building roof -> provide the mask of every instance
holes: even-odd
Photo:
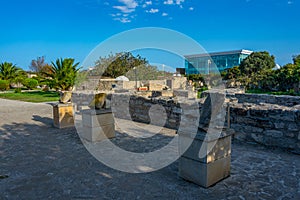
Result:
[[[239,54],[244,54],[249,55],[254,51],[247,50],[241,49],[243,50],[239,50],[227,51],[221,52],[205,53],[200,54],[186,55],[183,57],[187,58],[202,57],[215,56],[224,55]]]

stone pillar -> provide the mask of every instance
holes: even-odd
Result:
[[[226,117],[226,110],[228,103],[225,103],[225,94],[209,93],[201,109],[198,130],[194,133],[178,130],[179,140],[179,148],[181,156],[179,160],[179,176],[187,180],[195,183],[203,187],[207,188],[230,175],[231,147],[231,133],[230,129],[225,129],[223,128]]]
[[[81,111],[82,115],[82,126],[81,137],[82,137],[91,142],[99,142],[105,139],[115,138],[115,128],[114,117],[113,117],[111,109],[107,109],[99,110],[87,109],[89,110],[85,110]]]
[[[71,103],[64,104],[60,103],[53,105],[53,112],[54,126],[58,128],[64,128],[73,127],[74,125],[74,117],[73,104]]]
[[[179,176],[187,180],[195,183],[203,187],[207,188],[211,186],[230,175],[231,149],[231,133],[223,132],[221,137],[206,137],[206,131],[199,132],[194,136],[185,133],[179,132],[180,152],[181,156],[179,160]],[[191,142],[191,144],[187,150],[182,148]]]

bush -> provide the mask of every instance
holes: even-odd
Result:
[[[0,90],[3,91],[10,89],[9,88],[9,81],[5,80],[0,80]]]
[[[14,93],[21,93],[22,89],[21,91],[21,88],[15,88],[14,91]]]
[[[203,92],[209,89],[208,88],[208,87],[205,86],[203,87],[199,89],[198,88],[197,98],[201,98],[202,91]]]
[[[29,89],[33,89],[37,87],[38,85],[38,81],[36,79],[30,78],[26,78],[23,82],[22,84]]]

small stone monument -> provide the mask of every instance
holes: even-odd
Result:
[[[224,103],[225,95],[216,93],[209,93],[209,94],[204,103],[201,110],[198,131],[197,133],[178,132],[179,136],[179,149],[182,156],[179,158],[179,176],[187,180],[195,183],[203,187],[207,188],[230,175],[231,147],[231,132],[227,129],[223,128],[224,124],[224,120],[226,117],[226,110],[227,104]],[[189,147],[188,144],[192,144]]]
[[[99,142],[105,139],[115,138],[115,127],[114,120],[111,109],[110,109],[106,99],[107,95],[105,93],[101,93],[95,95],[94,99],[90,102],[89,106],[91,109],[81,110],[82,116],[82,121],[83,127],[82,125],[81,137],[82,137],[88,141],[93,142]]]
[[[53,110],[54,126],[58,128],[64,128],[73,127],[74,125],[74,116],[73,105],[71,102],[72,92],[71,90],[69,91],[60,92],[60,96],[59,103],[53,105]]]
[[[74,125],[74,120],[73,105],[72,103],[68,103],[64,104],[62,103],[58,103],[54,105],[53,106],[53,110],[54,126],[58,128],[64,128],[73,127]]]

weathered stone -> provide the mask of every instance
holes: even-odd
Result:
[[[58,103],[60,104],[55,104],[53,107],[53,121],[54,121],[53,125],[58,128],[64,128],[73,127],[74,125],[74,119],[73,104],[69,103],[70,104],[66,104]]]
[[[239,116],[247,116],[248,112],[248,111],[249,110],[244,107],[231,107],[230,110],[231,108],[231,112],[232,112]]]
[[[107,138],[114,138],[115,136],[115,125],[114,118],[110,109],[105,109],[107,110],[86,110],[82,111],[82,130],[80,133],[82,137],[89,141],[94,142],[98,142]]]
[[[62,91],[64,92],[60,92],[60,97],[59,102],[65,104],[71,102],[72,95],[72,91]]]
[[[288,130],[291,131],[300,131],[299,129],[300,127],[296,125],[298,124],[295,123],[292,123],[288,124]]]
[[[262,134],[254,133],[253,134],[252,132],[251,137],[255,142],[262,143],[264,142],[264,138]]]
[[[283,132],[282,131],[274,130],[267,130],[263,132],[265,133],[264,134],[268,136],[279,138],[283,136]]]
[[[173,97],[174,95],[173,96],[173,91],[169,90],[163,90],[162,92],[162,96],[165,97]]]
[[[229,156],[231,153],[231,136],[220,138],[216,140],[210,141],[201,140],[196,138],[191,138],[179,133],[179,152],[182,156],[204,163],[209,163],[222,158]],[[200,148],[204,153],[205,151],[205,156],[203,157],[198,157],[200,156],[199,151],[200,153]],[[186,148],[189,143],[190,145],[186,151]]]
[[[82,117],[82,124],[87,127],[98,127],[102,125],[113,124],[114,122],[114,118],[112,114],[111,110],[103,110],[102,112],[98,112],[93,114],[94,113],[83,112]]]
[[[293,137],[296,135],[292,132],[287,131],[285,132],[284,133],[285,136],[293,138]]]
[[[99,127],[89,127],[83,126],[82,130],[80,131],[79,132],[80,136],[85,139],[91,142],[99,142],[106,139],[110,139],[115,137],[115,129],[114,124],[109,124],[107,125],[103,125]]]
[[[209,126],[211,122],[215,123],[220,122],[217,118],[225,118],[225,107],[223,107],[225,100],[225,96],[224,94],[214,93],[209,93],[205,101],[201,110],[199,123],[199,127],[200,127],[204,128]]]
[[[202,163],[194,160],[183,157],[182,156],[179,160],[179,176],[184,179],[191,181],[203,187],[207,188],[230,175],[230,164],[231,156],[227,156],[227,157],[217,160],[214,162],[207,164]]]
[[[263,129],[261,128],[256,127],[252,126],[243,126],[244,131],[248,133],[262,133],[263,131]]]
[[[290,146],[290,140],[287,145],[284,139],[287,137],[297,143],[297,139],[300,128],[300,114],[299,105],[295,105],[295,101],[300,103],[300,97],[264,95],[242,94],[230,94],[232,98],[236,97],[239,101],[230,105],[230,125],[236,132],[235,138],[246,141],[259,141],[266,145],[265,141],[269,137],[274,137],[261,133],[264,131],[269,130],[282,131],[283,133],[275,134],[277,139],[282,139],[281,143],[275,143],[280,147]],[[122,94],[113,94],[112,99],[112,107],[115,117],[147,123],[150,123],[149,113],[149,109],[152,105],[157,104],[161,105],[165,108],[167,115],[167,121],[165,125],[167,127],[188,132],[195,130],[198,121],[203,108],[204,98],[202,99],[189,101],[185,99],[181,99],[179,104],[177,99],[145,98],[132,96],[128,93]],[[86,99],[92,98],[93,94],[75,94],[74,99],[75,97],[81,106],[87,105]],[[223,122],[228,118],[221,112],[214,115],[213,119],[218,122],[220,122],[219,126],[224,126]],[[201,119],[206,119],[207,124],[211,119],[205,117]],[[291,103],[296,106],[287,106]],[[293,135],[288,132],[294,133],[294,137],[289,137]],[[208,115],[209,117],[209,113],[204,113]],[[217,125],[215,122],[213,125]]]
[[[274,124],[276,129],[283,129],[285,127],[285,123],[281,122],[275,122]]]
[[[250,115],[255,117],[264,118],[268,117],[268,112],[269,111],[265,110],[251,109],[250,111]]]

